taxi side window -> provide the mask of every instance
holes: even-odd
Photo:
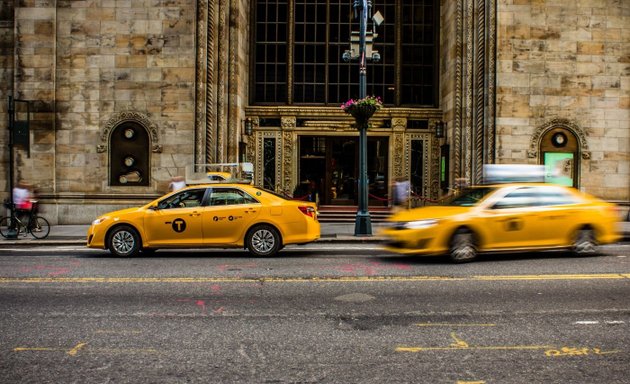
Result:
[[[492,207],[494,209],[508,209],[530,207],[536,205],[535,191],[531,188],[520,188],[515,191],[511,192],[506,195],[499,201],[495,203]]]
[[[205,193],[205,189],[189,189],[173,195],[166,199],[161,201],[158,205],[158,209],[184,208],[188,208],[197,207],[202,205],[203,199]]]
[[[559,188],[540,188],[538,195],[538,205],[543,206],[550,206],[563,205],[574,204],[579,202],[574,196],[567,192]]]
[[[210,194],[209,203],[210,206],[232,205],[247,204],[257,203],[259,202],[245,192],[239,189],[233,188],[214,188]]]

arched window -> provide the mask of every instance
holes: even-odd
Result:
[[[576,136],[570,131],[562,127],[556,127],[547,131],[542,137],[540,144],[540,159],[545,167],[545,181],[568,186],[578,187],[579,151],[579,145]]]
[[[110,185],[115,186],[148,186],[150,178],[150,167],[149,154],[151,150],[149,135],[146,129],[141,125],[135,122],[124,122],[113,128],[110,138]]]

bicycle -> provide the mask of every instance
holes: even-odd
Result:
[[[21,235],[25,238],[29,232],[35,239],[44,239],[50,234],[50,224],[46,219],[36,214],[34,209],[29,210],[27,215],[20,217],[16,213],[15,205],[5,202],[4,206],[8,209],[10,209],[11,215],[0,218],[0,235],[5,238],[16,238]],[[35,207],[36,201],[33,201],[33,208]]]

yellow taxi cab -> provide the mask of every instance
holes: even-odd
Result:
[[[254,256],[273,256],[287,244],[303,244],[316,241],[321,235],[315,203],[289,200],[277,194],[249,184],[223,183],[193,185],[166,195],[144,206],[111,212],[101,216],[94,221],[88,231],[87,246],[91,248],[109,249],[114,255],[123,257],[134,256],[141,252],[149,254],[160,248],[199,248],[208,247],[231,248],[247,248]]]
[[[389,218],[380,234],[386,238],[385,249],[395,253],[413,255],[432,255],[447,254],[453,262],[473,261],[480,252],[570,249],[579,255],[596,253],[600,244],[612,243],[620,239],[619,214],[616,206],[570,187],[544,183],[511,183],[505,184],[487,185],[465,189],[462,193],[438,206],[429,206],[402,211]]]

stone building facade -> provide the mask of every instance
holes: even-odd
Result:
[[[85,223],[106,210],[143,203],[164,193],[172,176],[184,174],[188,164],[245,161],[254,162],[256,183],[290,194],[307,178],[306,173],[319,166],[327,167],[337,159],[326,155],[317,166],[317,153],[307,153],[305,148],[320,145],[330,150],[348,144],[358,135],[347,115],[337,106],[291,103],[270,105],[252,102],[254,65],[253,49],[256,2],[248,0],[76,0],[15,0],[0,4],[0,156],[0,198],[8,197],[8,97],[30,101],[30,148],[15,147],[14,179],[35,183],[45,214],[53,223]],[[622,0],[584,0],[572,2],[557,0],[437,0],[424,2],[437,9],[437,104],[428,106],[388,105],[375,115],[368,134],[377,149],[374,175],[386,189],[372,201],[376,204],[388,195],[388,186],[394,179],[417,177],[417,195],[434,200],[447,193],[456,180],[481,183],[483,163],[561,163],[573,185],[605,199],[626,204],[630,201],[630,4]],[[355,204],[351,198],[342,200],[331,169],[324,179],[326,203]],[[401,1],[374,1],[374,9],[385,8],[401,14]],[[446,138],[436,138],[435,129],[441,121],[446,125]],[[16,117],[24,118],[24,103],[16,103]],[[296,12],[293,0],[288,2],[287,13]],[[394,66],[397,84],[405,81]]]

